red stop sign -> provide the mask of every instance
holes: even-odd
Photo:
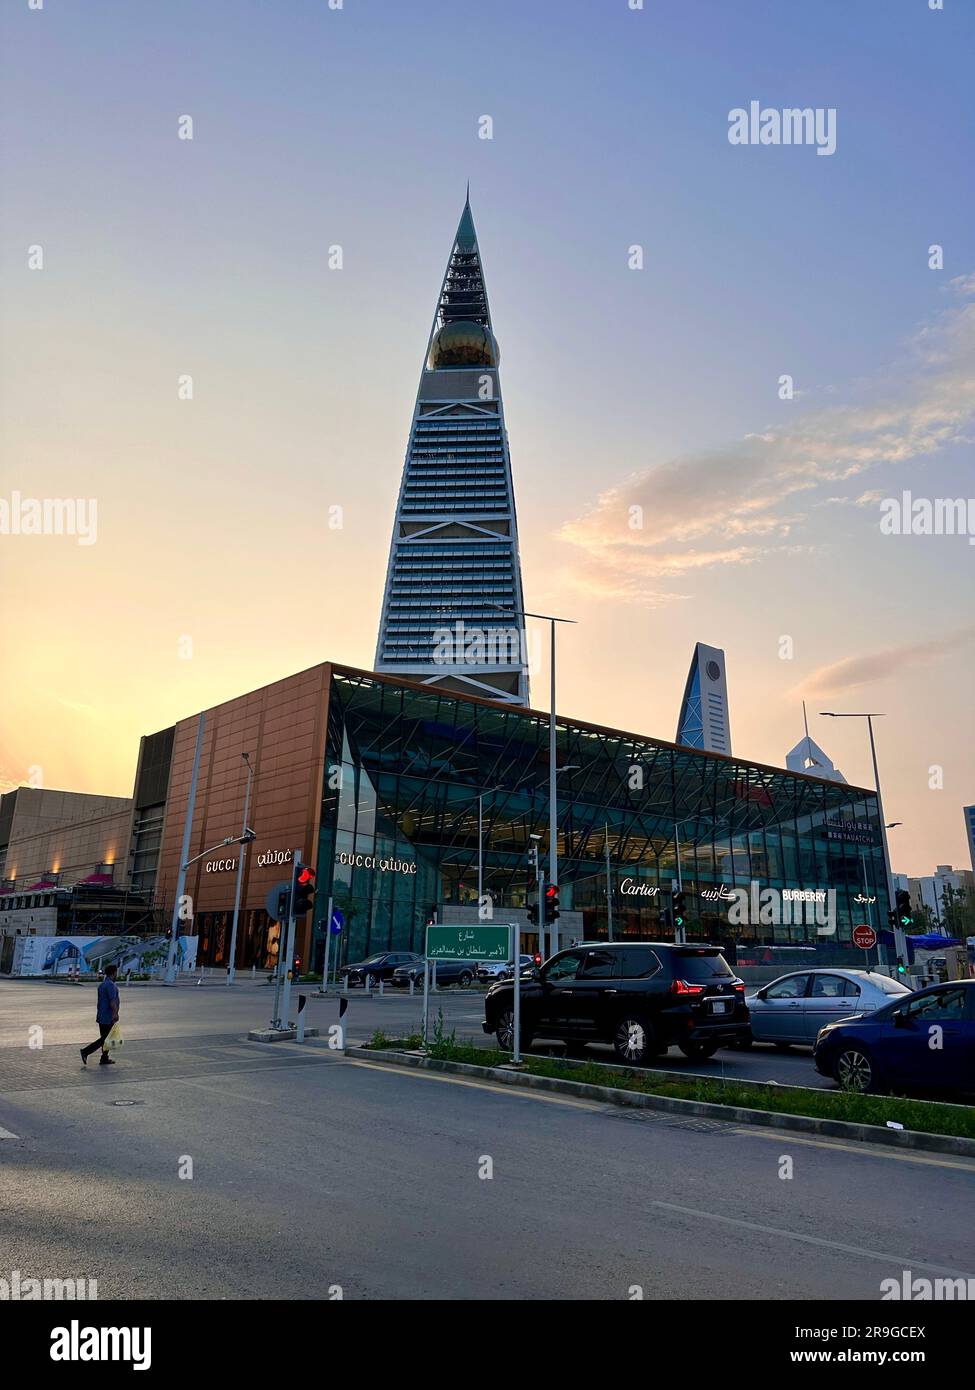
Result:
[[[875,946],[877,941],[877,936],[875,931],[869,924],[859,924],[854,927],[852,935],[853,943],[861,949],[868,950]]]

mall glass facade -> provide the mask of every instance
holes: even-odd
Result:
[[[561,908],[582,911],[586,939],[605,938],[608,926],[606,852],[608,841],[614,936],[662,940],[672,935],[662,915],[680,864],[690,939],[711,939],[733,946],[816,946],[861,963],[850,943],[853,924],[885,922],[888,907],[876,797],[869,791],[590,725],[558,722],[558,847]],[[539,833],[548,854],[548,716],[398,683],[394,680],[332,667],[318,864],[319,902],[330,894],[346,920],[340,957],[351,961],[383,948],[423,950],[423,927],[436,910],[444,921],[453,905],[477,906],[479,796],[483,806],[483,881],[497,920],[528,902],[530,835]],[[811,906],[783,905],[785,890],[836,895],[829,921],[822,923]],[[727,910],[734,889],[745,889],[751,906],[743,922]],[[775,888],[779,905],[759,909],[758,893]],[[323,921],[318,928],[315,959],[321,963]]]

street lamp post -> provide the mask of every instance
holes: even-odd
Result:
[[[244,865],[247,841],[245,837],[249,835],[248,818],[253,771],[248,752],[243,752],[241,756],[247,768],[247,777],[240,848],[238,859],[229,961],[226,982],[229,987],[235,980],[237,934]]]
[[[884,864],[890,911],[895,909],[896,897],[887,836],[887,825],[884,814],[872,719],[883,715],[876,713],[842,713],[822,711],[821,715],[825,717],[844,718],[863,718],[867,720],[878,808],[881,830]],[[907,955],[906,935],[898,923],[893,928],[895,947],[895,955],[903,959],[906,965]]]
[[[576,624],[574,620],[520,610],[505,609],[498,605],[491,605],[510,617],[532,618],[550,622],[550,713],[549,764],[549,864],[548,882],[554,887],[558,888],[557,809],[556,720],[556,623]],[[553,922],[551,936],[552,945],[557,945],[558,928]]]

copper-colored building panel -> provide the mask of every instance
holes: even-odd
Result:
[[[278,854],[301,849],[306,862],[314,862],[317,853],[330,666],[323,664],[205,711],[205,727],[190,845],[190,858],[241,831],[247,775],[242,753],[248,752],[254,775],[248,821],[258,836],[246,853],[241,910],[262,909],[269,889],[291,874],[287,863],[275,862]],[[198,715],[177,723],[156,889],[157,901],[172,912],[197,734]],[[194,914],[233,911],[238,846],[232,845],[196,863],[187,873],[185,892],[190,897]],[[299,950],[306,957],[311,922],[299,936]]]

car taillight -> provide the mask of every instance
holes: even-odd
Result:
[[[670,993],[677,995],[699,995],[704,993],[704,986],[690,984],[680,979],[675,979],[670,986]]]
[[[744,994],[745,990],[745,985],[743,981],[739,981],[734,984],[734,990],[739,993]]]

